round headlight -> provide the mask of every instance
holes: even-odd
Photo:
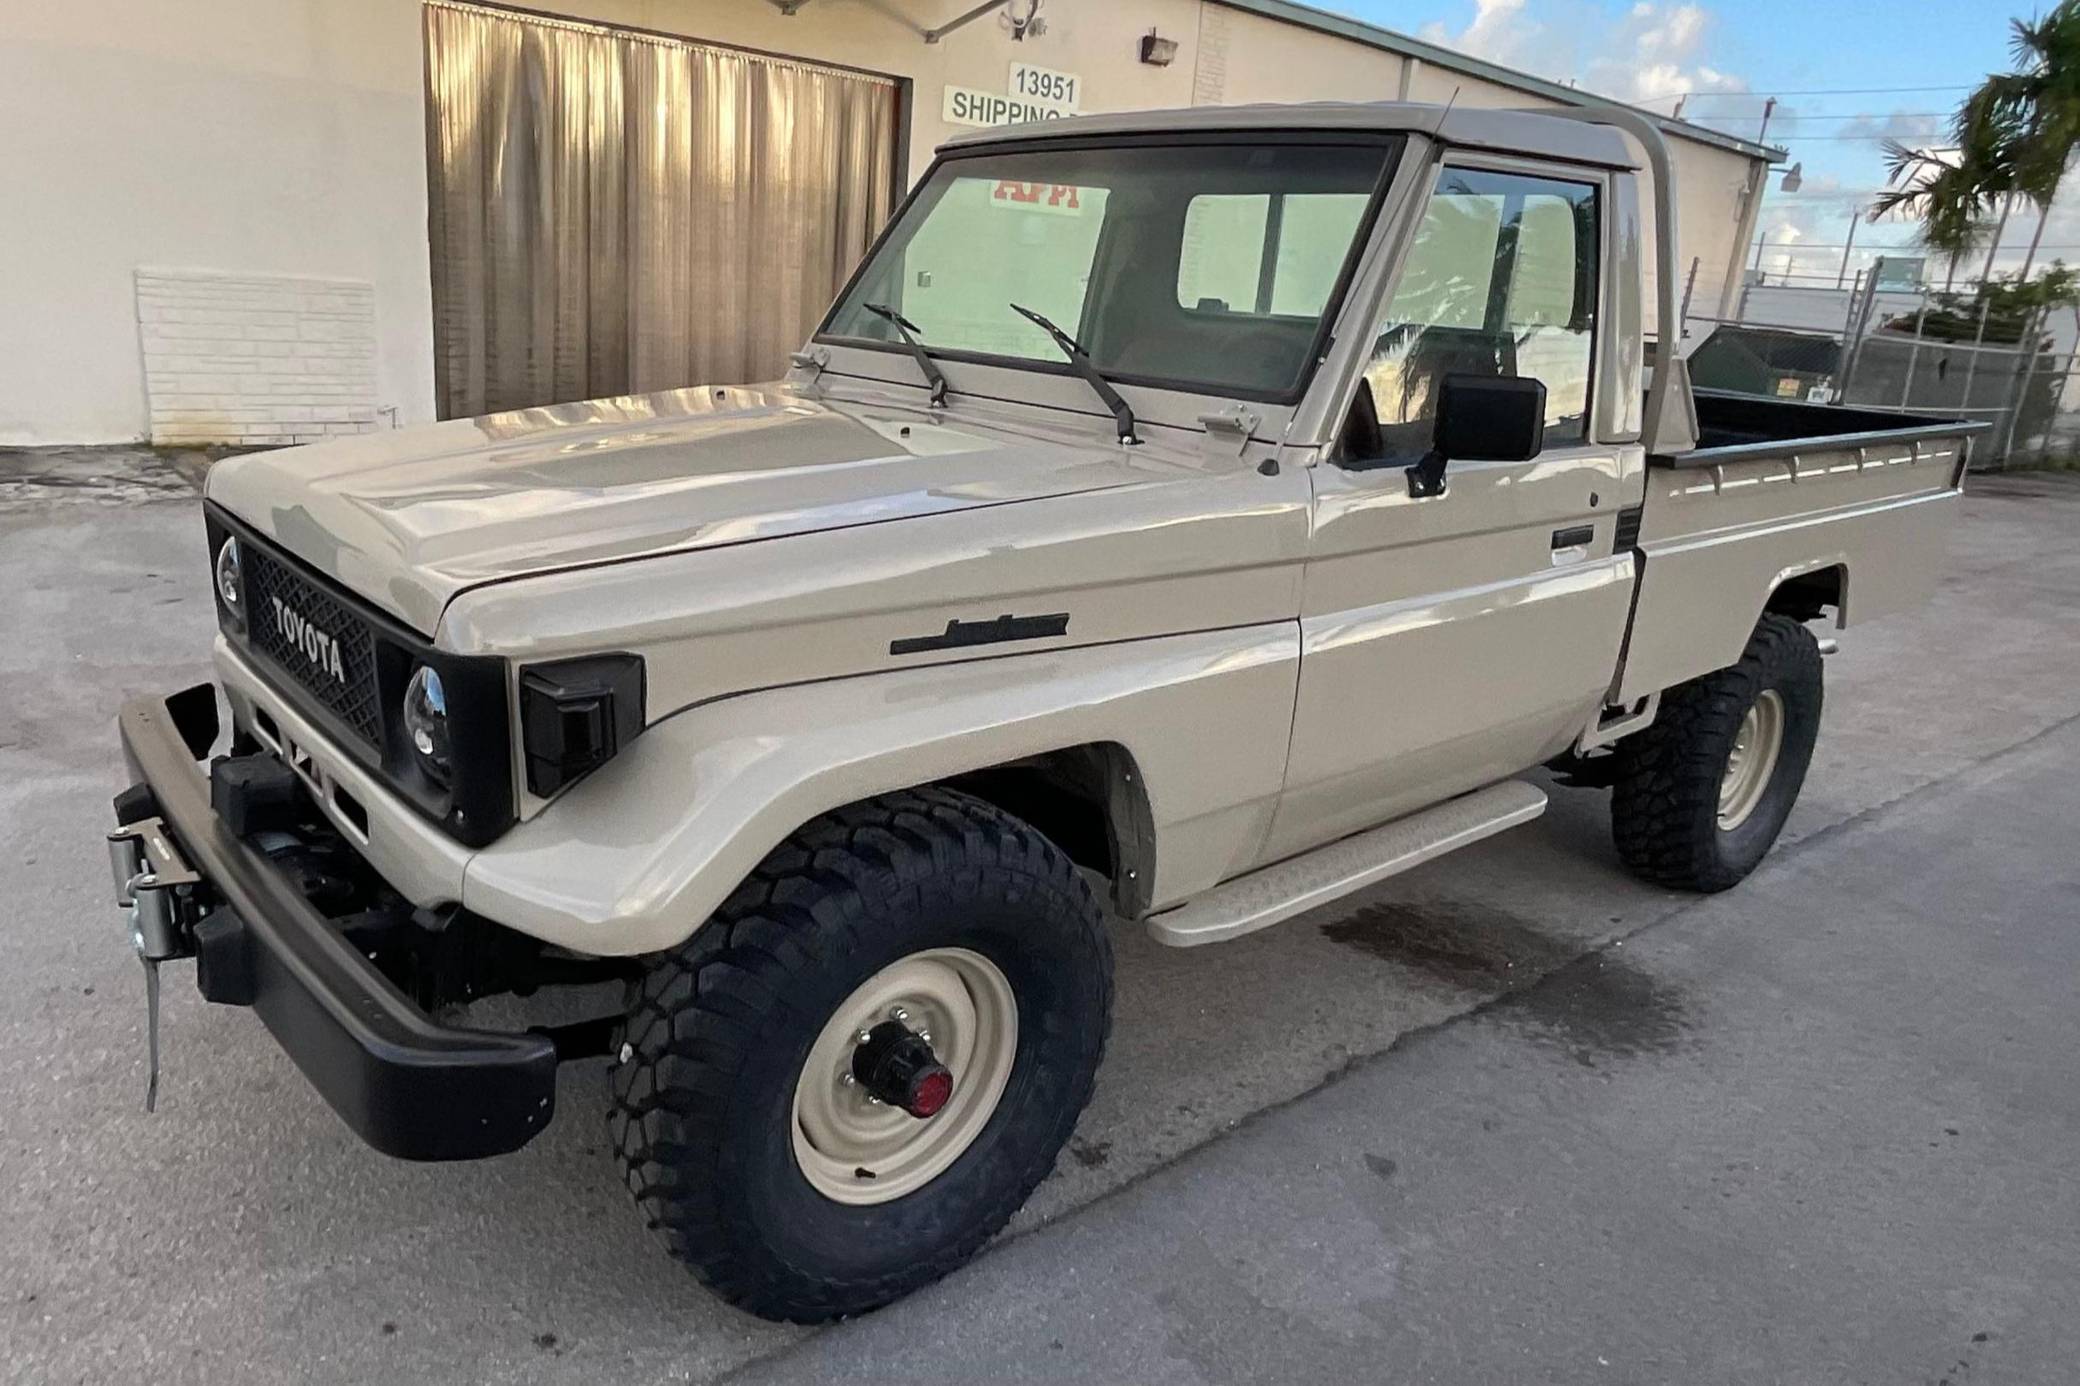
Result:
[[[242,622],[244,617],[241,571],[241,553],[238,539],[233,536],[227,538],[217,552],[214,565],[214,580],[218,597],[227,613]]]
[[[420,764],[434,779],[446,784],[451,772],[449,728],[443,683],[438,672],[422,664],[413,673],[408,683],[403,704],[404,725]]]

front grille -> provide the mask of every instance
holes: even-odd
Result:
[[[373,632],[369,622],[342,600],[249,541],[241,555],[249,614],[249,641],[322,706],[372,746],[381,746],[380,698],[375,667]]]

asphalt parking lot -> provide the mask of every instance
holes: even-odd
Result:
[[[1705,904],[1635,884],[1615,865],[1600,795],[1562,791],[1540,822],[1270,932],[1214,949],[1170,953],[1122,926],[1116,1033],[1095,1101],[1055,1175],[979,1264],[908,1305],[823,1333],[767,1325],[715,1303],[654,1246],[620,1192],[603,1139],[603,1066],[566,1068],[555,1127],[515,1157],[471,1166],[410,1166],[374,1155],[344,1130],[247,1013],[203,1006],[181,968],[169,974],[160,1112],[143,1115],[143,988],[109,900],[102,836],[120,773],[110,721],[121,697],[205,678],[211,617],[196,504],[148,484],[0,494],[0,885],[12,909],[0,994],[0,1357],[11,1380],[685,1382],[735,1375],[1252,1381],[1353,1374],[1417,1380],[2070,1380],[2080,1212],[2069,1165],[2080,1123],[2072,1072],[2080,804],[2080,477],[2026,474],[1977,484],[1932,606],[1843,637],[1814,768],[1778,856],[1742,890]],[[1940,1171],[1905,1168],[1925,1147],[1946,1157]]]

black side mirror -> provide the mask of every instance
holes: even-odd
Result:
[[[1451,374],[1441,380],[1431,450],[1415,465],[1406,469],[1412,498],[1441,495],[1444,491],[1444,471],[1448,461],[1526,461],[1538,455],[1542,448],[1547,393],[1540,379],[1525,377],[1491,377],[1468,374]]]

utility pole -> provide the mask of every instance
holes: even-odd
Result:
[[[1853,209],[1841,264],[1837,279],[1837,290],[1841,289],[1846,278],[1856,231],[1858,223],[1861,219],[1863,209],[1859,206]]]
[[[2000,214],[1995,226],[1988,252],[1985,268],[1982,274],[1982,284],[1989,284],[1993,281],[1995,260],[1999,252],[2006,225],[2015,200],[2014,195],[2010,194],[2003,199]]]
[[[2044,229],[2051,211],[2052,202],[2058,190],[2055,183],[2051,195],[2038,210],[2038,220],[2027,252],[2017,279],[2018,284],[2027,282],[2035,261]]]

